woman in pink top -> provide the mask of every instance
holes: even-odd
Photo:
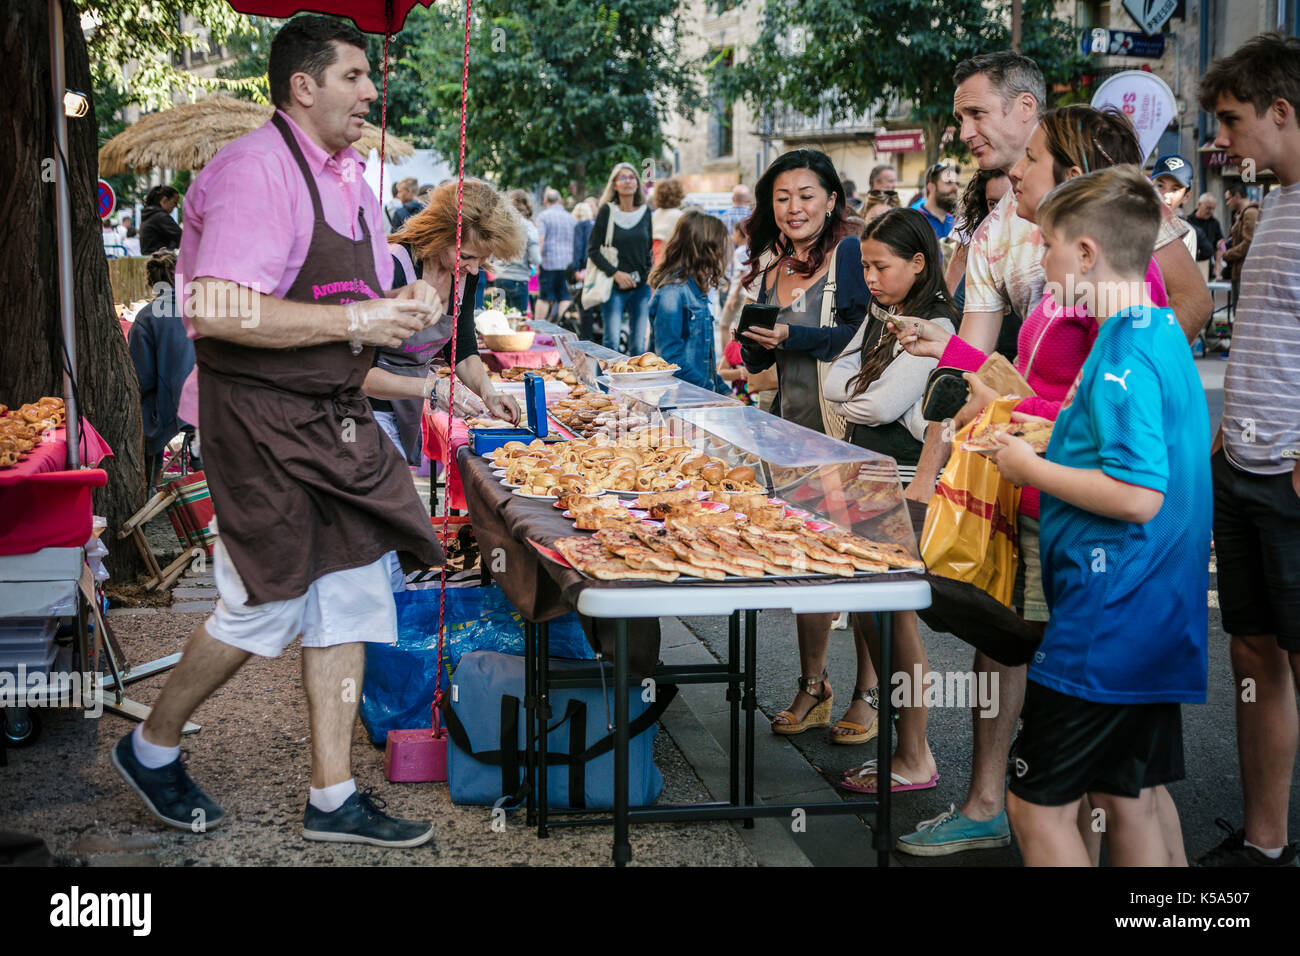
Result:
[[[1088,106],[1073,106],[1047,112],[1032,135],[1024,157],[1009,173],[1016,194],[1018,215],[1034,223],[1037,207],[1052,188],[1071,178],[1112,165],[1142,162],[1134,128],[1122,113],[1098,111]],[[1017,414],[1055,420],[1083,365],[1100,326],[1088,310],[1057,307],[1050,287],[1020,328],[1015,367],[1034,391],[1016,406]],[[938,357],[940,366],[967,370],[971,399],[954,420],[956,428],[967,423],[998,395],[973,374],[989,356],[959,337],[923,320],[912,320],[911,327],[899,326],[900,342],[911,354]],[[1041,573],[1037,563],[1038,489],[1025,486],[1021,500],[1021,546],[1026,558],[1024,598],[1018,605],[1028,621],[1047,621],[1047,609],[1041,593]],[[1153,300],[1160,306],[1167,306],[1167,293],[1154,256],[1148,266],[1146,281]],[[1177,231],[1162,227],[1156,247],[1177,239]]]

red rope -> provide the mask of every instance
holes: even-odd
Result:
[[[386,113],[389,70],[389,44],[391,36],[392,13],[390,4],[388,10],[388,16],[387,31],[384,38],[382,74],[383,78],[383,88],[381,108],[381,141],[379,153],[380,162],[379,175],[379,200],[382,207],[384,201],[383,196],[384,166],[386,155]]]
[[[472,0],[465,0],[465,32],[462,83],[462,106],[460,122],[459,161],[457,201],[456,250],[452,289],[453,303],[451,338],[452,373],[449,377],[448,438],[444,448],[443,479],[444,484],[442,537],[445,548],[447,540],[450,512],[448,497],[454,429],[454,405],[457,329],[462,301],[461,288],[462,281],[459,268],[462,243],[463,211],[463,191],[465,175],[466,129]],[[447,569],[445,559],[440,571],[440,596],[438,662],[433,703],[435,733],[438,725],[438,711],[442,698],[441,681],[443,652],[446,636],[445,599]]]

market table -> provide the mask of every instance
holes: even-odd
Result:
[[[612,624],[614,632],[594,641],[613,658],[613,687],[628,688],[634,675],[653,674],[658,683],[725,683],[731,711],[729,798],[725,803],[630,808],[628,804],[628,700],[626,692],[615,694],[613,859],[620,867],[632,858],[627,830],[632,822],[739,819],[751,826],[756,816],[788,816],[797,809],[813,815],[875,811],[874,843],[878,865],[887,866],[892,843],[890,831],[891,790],[884,788],[876,800],[848,800],[819,804],[754,804],[754,761],[757,610],[781,608],[803,613],[845,610],[871,612],[920,609],[929,605],[930,588],[920,574],[897,573],[860,578],[784,578],[696,583],[600,582],[540,555],[531,542],[549,548],[557,538],[577,533],[550,502],[516,497],[493,476],[489,462],[465,449],[460,454],[460,466],[472,521],[483,550],[502,548],[505,572],[493,577],[525,619],[525,710],[528,729],[526,756],[530,825],[535,811],[539,836],[545,836],[549,827],[611,822],[567,811],[579,819],[550,821],[548,807],[534,795],[547,793],[546,734],[540,731],[549,716],[549,691],[553,687],[591,685],[594,677],[583,673],[550,678],[545,621],[574,608],[581,617]],[[724,664],[656,668],[657,640],[647,658],[649,632],[666,608],[678,614],[729,616],[729,651]],[[881,672],[892,673],[892,619],[886,612],[879,619]],[[878,737],[879,780],[890,780],[890,733]],[[881,694],[880,726],[891,727],[892,702]],[[746,731],[743,764],[738,755],[740,711],[745,710]],[[744,611],[744,657],[740,667],[741,615]]]
[[[549,366],[557,366],[561,364],[561,354],[559,349],[551,338],[547,336],[537,335],[531,348],[525,351],[511,352],[495,352],[486,348],[479,348],[479,355],[489,371],[500,372],[508,368],[519,366],[534,368]]]

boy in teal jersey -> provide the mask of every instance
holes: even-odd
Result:
[[[1143,281],[1160,221],[1160,198],[1137,169],[1114,167],[1061,184],[1039,208],[1047,280],[1059,304],[1087,306],[1092,315],[1107,316],[1052,435],[1045,461],[1020,439],[1002,437],[995,459],[1005,479],[1041,488],[1043,573],[1051,620],[1029,671],[1022,731],[1007,809],[1027,865],[1088,865],[1089,858],[1076,822],[1080,801],[1086,794],[1094,813],[1101,811],[1111,861],[1116,865],[1160,866],[1184,859],[1179,823],[1164,785],[1184,777],[1180,703],[1204,703],[1207,683],[1207,594],[1212,492],[1208,459],[1209,415],[1198,375],[1173,312],[1153,305]]]

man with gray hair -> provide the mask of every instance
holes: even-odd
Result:
[[[738,224],[745,221],[752,215],[753,197],[751,189],[743,183],[739,183],[732,189],[732,206],[723,211],[721,218],[727,226],[729,234],[733,233]]]
[[[561,317],[572,303],[567,279],[568,270],[574,258],[573,242],[576,222],[571,213],[563,207],[560,192],[548,186],[543,193],[544,209],[537,220],[541,244],[541,262],[536,317],[543,321],[549,316],[552,305],[556,305],[555,318]]]
[[[1196,259],[1201,268],[1208,269],[1207,278],[1212,279],[1220,273],[1222,252],[1220,244],[1224,238],[1222,227],[1216,215],[1217,201],[1213,194],[1206,192],[1199,197],[1196,207],[1185,219],[1195,232],[1197,238]]]

